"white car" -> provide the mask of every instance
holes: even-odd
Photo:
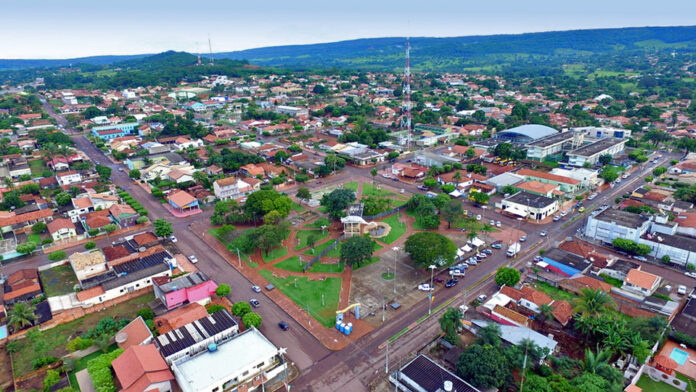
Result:
[[[251,289],[256,293],[260,293],[261,292],[261,288],[259,286],[254,285]]]
[[[187,257],[189,258],[187,259],[189,259],[191,263],[196,264],[198,261],[197,257],[195,255],[191,255]]]
[[[696,278],[696,272],[686,272],[685,275],[692,278]]]
[[[383,177],[389,179],[391,178],[391,175],[387,174],[382,174]]]
[[[483,302],[487,299],[487,295],[483,294],[482,294],[477,297],[477,298],[479,302]]]
[[[477,221],[480,221],[482,217],[480,216],[482,215],[477,215],[476,218]]]
[[[502,226],[501,221],[497,221],[496,223],[496,227],[500,228]]]
[[[561,218],[561,216],[560,215],[556,215],[555,217],[554,215],[553,221],[556,222],[560,220]]]
[[[461,277],[465,276],[465,272],[462,270],[450,270],[449,273],[452,277]]]
[[[430,286],[430,284],[421,284],[418,286],[418,290],[423,291],[429,292],[430,291],[434,291],[434,287]]]
[[[684,285],[679,285],[677,291],[678,294],[681,295],[685,295],[687,291],[687,287]]]
[[[560,215],[562,216],[560,217],[564,217],[568,214],[567,213],[566,211],[562,211]]]
[[[628,173],[626,173],[622,175],[621,178],[626,179],[631,175]]]
[[[538,234],[541,234],[539,235],[543,237],[547,236],[548,233],[546,231],[542,231]]]
[[[174,236],[170,236],[169,239],[172,243],[174,243],[178,242],[178,239]]]
[[[527,240],[527,236],[525,236],[527,235],[523,236],[519,238],[519,242],[525,242]]]

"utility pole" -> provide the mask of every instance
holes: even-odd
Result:
[[[411,88],[410,79],[411,75],[410,70],[410,38],[406,36],[406,53],[404,75],[404,84],[405,110],[405,118],[407,134],[407,151],[410,151],[411,143]]]
[[[241,260],[240,251],[238,247],[237,249],[237,253],[238,257],[239,266],[240,270],[242,267]]]
[[[399,247],[394,247],[391,249],[395,252],[394,255],[394,263],[393,278],[394,282],[393,291],[395,295],[396,293],[396,270],[397,252],[400,250]]]
[[[433,273],[436,268],[438,268],[434,265],[431,265],[428,267],[431,271],[430,285],[429,287],[430,289],[428,297],[428,304],[429,302],[428,312],[429,316],[431,314],[432,296],[432,292],[434,291],[433,284]]]
[[[387,341],[386,349],[385,366],[385,374],[388,374],[389,364],[389,341]]]
[[[209,33],[208,36],[209,45],[210,59],[210,65],[213,66],[214,64],[214,60],[212,51],[212,47]]]

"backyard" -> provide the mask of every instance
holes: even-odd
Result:
[[[79,319],[59,325],[47,330],[31,334],[35,337],[17,340],[18,344],[17,350],[13,356],[13,368],[17,377],[24,375],[32,371],[32,362],[40,357],[51,356],[60,357],[67,354],[66,345],[69,340],[87,331],[97,325],[100,319],[107,317],[111,317],[115,319],[126,318],[130,319],[134,317],[139,309],[147,306],[147,303],[154,299],[154,294],[148,293],[114,306],[109,307],[99,312],[89,314]]]
[[[636,385],[641,388],[643,392],[677,392],[681,390],[668,384],[661,382],[657,382],[653,380],[647,375],[643,374],[640,378]],[[689,382],[688,378],[681,374],[677,373],[677,378],[683,381]],[[689,392],[695,392],[693,385],[690,384],[685,391]]]
[[[75,369],[69,373],[69,377],[71,385],[77,386],[77,380],[75,374],[80,371],[87,368],[87,365],[89,361],[100,356],[105,353],[100,350],[90,354],[76,360],[75,363]],[[107,352],[115,351],[118,347],[115,343],[107,348]]]
[[[262,269],[259,273],[275,286],[302,309],[307,310],[309,307],[309,314],[323,325],[330,328],[334,326],[336,314],[340,293],[342,279],[338,278],[330,277],[323,280],[310,280],[305,277],[294,277],[282,278],[274,277],[270,271]]]
[[[74,273],[70,264],[65,264],[43,271],[39,272],[46,296],[49,297],[64,295],[74,292],[74,287],[79,283]]]
[[[41,159],[36,159],[38,160],[34,160],[28,161],[28,165],[29,165],[32,177],[42,177],[42,175],[43,171],[47,169],[45,162]]]

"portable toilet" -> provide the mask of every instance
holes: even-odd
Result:
[[[346,328],[346,324],[345,323],[341,323],[340,328],[341,329],[339,329],[341,333],[345,333]]]
[[[340,332],[341,321],[337,320],[335,325],[337,330],[339,330]]]
[[[353,327],[352,323],[349,322],[347,325],[346,330],[346,335],[350,335],[350,334],[352,331]]]

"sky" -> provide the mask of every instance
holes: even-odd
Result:
[[[662,0],[658,2],[645,0],[523,0],[474,1],[470,0],[350,0],[346,1],[318,0],[229,0],[225,1],[182,0],[3,0],[0,4],[0,59],[30,58],[67,58],[100,55],[157,53],[169,50],[207,53],[209,35],[214,53],[268,46],[328,42],[360,38],[406,36],[424,36],[435,37],[519,33],[560,30],[640,26],[671,26],[696,24],[696,0]]]

